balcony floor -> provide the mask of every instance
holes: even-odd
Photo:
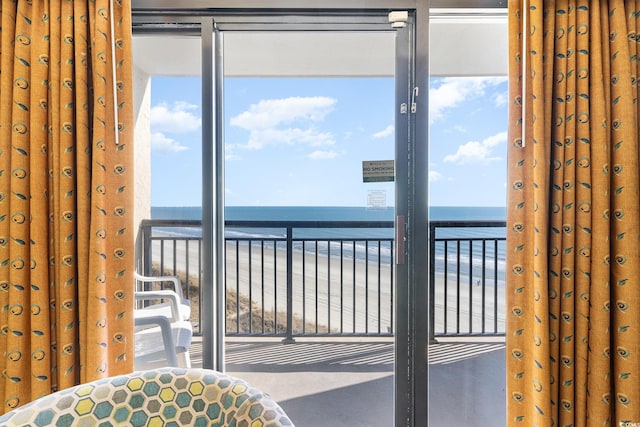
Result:
[[[242,378],[267,393],[279,403],[298,427],[333,426],[348,426],[387,427],[393,425],[392,411],[393,387],[393,339],[349,338],[297,339],[296,344],[284,345],[280,339],[264,338],[228,338],[226,342],[226,369],[229,374]],[[431,426],[471,426],[488,427],[505,425],[505,347],[503,339],[458,338],[454,340],[447,338],[429,346],[429,418]],[[202,367],[202,343],[197,337],[191,347],[191,360],[194,367]]]

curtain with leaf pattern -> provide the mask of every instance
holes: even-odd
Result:
[[[133,265],[132,178],[132,136],[131,37],[130,4],[125,0],[39,1],[3,0],[0,12],[0,370],[0,399],[6,411],[55,390],[107,376],[129,372],[133,369],[132,270]]]
[[[640,204],[638,71],[640,67],[640,1],[567,1],[509,0],[510,70],[509,161],[507,287],[507,421],[510,426],[620,426],[640,424]]]

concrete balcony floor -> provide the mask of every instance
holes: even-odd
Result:
[[[228,338],[226,342],[226,372],[241,378],[267,393],[279,403],[298,427],[335,426],[349,426],[386,427],[393,426],[393,340],[384,338],[299,338],[295,344],[284,345],[279,338]],[[481,338],[447,338],[429,346],[429,424],[434,427],[447,426],[460,426],[497,427],[506,425],[505,402],[505,347],[503,339]],[[195,338],[190,352],[193,367],[202,367],[202,344],[199,338]]]

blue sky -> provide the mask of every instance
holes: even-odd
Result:
[[[389,160],[394,158],[394,81],[390,78],[226,78],[225,83],[225,199],[228,206],[366,206],[370,191],[386,195],[388,205],[393,205],[394,191],[392,183],[362,183],[362,160]],[[432,78],[430,90],[430,133],[429,196],[431,206],[504,206],[506,174],[507,78]],[[199,78],[163,78],[152,79],[152,206],[201,206],[201,91]]]

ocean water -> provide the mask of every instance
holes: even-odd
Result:
[[[370,209],[363,207],[286,207],[275,206],[267,207],[248,207],[230,206],[225,208],[225,220],[278,221],[394,221],[394,208]],[[467,221],[506,220],[506,207],[431,207],[429,213],[431,221]],[[360,238],[390,238],[394,236],[393,229],[348,229],[310,228],[294,230],[294,238],[328,238],[337,237]],[[152,219],[200,220],[202,215],[200,207],[151,207]],[[437,230],[436,238],[501,236],[505,233],[503,228],[463,228],[442,228]],[[286,230],[270,228],[240,228],[230,227],[225,230],[225,237],[240,238],[260,237],[279,238],[284,237]],[[197,236],[201,235],[200,228],[173,228],[158,230],[164,233]]]
[[[504,241],[499,242],[497,250],[493,244],[483,244],[482,238],[503,238],[505,234],[504,227],[460,227],[437,229],[436,238],[449,240],[446,244],[442,241],[437,243],[435,254],[436,269],[442,271],[446,261],[449,272],[455,272],[459,264],[464,276],[481,266],[483,253],[486,260],[497,260],[499,275],[504,275],[505,253]],[[355,257],[360,260],[367,254],[369,262],[389,262],[392,254],[391,243],[383,241],[381,243],[360,241],[356,239],[390,239],[394,237],[394,229],[339,229],[313,228],[294,230],[294,238],[318,239],[303,245],[295,242],[294,250],[316,251],[332,256]],[[226,220],[283,221],[394,221],[394,208],[375,210],[360,207],[237,207],[225,207],[225,216]],[[502,221],[506,220],[506,207],[430,207],[430,221],[485,221],[489,220]],[[226,228],[225,237],[233,239],[250,239],[254,238],[283,239],[286,235],[286,229],[268,228]],[[201,207],[152,207],[152,219],[201,220]],[[173,228],[169,229],[157,229],[159,233],[174,235],[201,236],[201,228]],[[486,274],[493,276],[496,269],[491,261],[486,267]],[[341,245],[337,242],[329,243],[331,238],[344,238],[352,240]]]
[[[394,221],[394,208],[378,209],[370,209],[363,207],[282,207],[277,206],[267,207],[249,206],[251,207],[230,206],[225,208],[225,218],[229,220],[293,220],[302,221],[306,220],[345,221],[359,220],[368,221]],[[430,219],[435,221],[444,220],[506,220],[506,207],[431,207],[429,211]],[[200,220],[202,215],[200,207],[151,207],[152,219],[167,219]]]

